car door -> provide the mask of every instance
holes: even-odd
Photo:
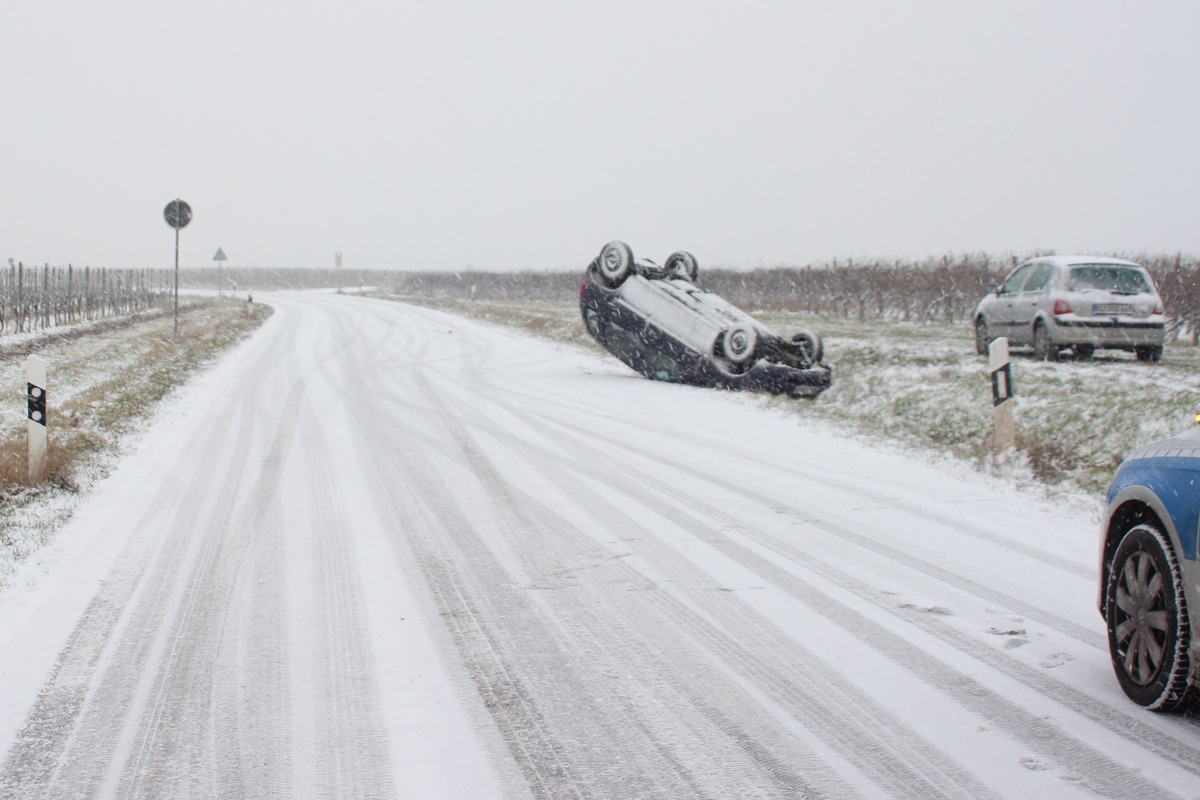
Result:
[[[1045,306],[1047,290],[1055,269],[1051,264],[1042,263],[1034,266],[1012,304],[1012,326],[1009,336],[1014,343],[1028,344],[1032,342],[1033,324],[1041,308]]]
[[[990,336],[1011,338],[1016,315],[1015,304],[1022,288],[1036,265],[1030,263],[1021,266],[1009,276],[999,289],[993,302],[989,304],[986,315]]]

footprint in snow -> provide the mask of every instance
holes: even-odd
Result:
[[[1054,653],[1044,658],[1041,662],[1041,666],[1047,669],[1051,669],[1059,667],[1074,660],[1073,656],[1067,653]]]

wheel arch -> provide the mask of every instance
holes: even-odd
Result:
[[[1055,328],[1052,322],[1040,309],[1033,317],[1028,327],[1030,340],[1032,342],[1035,331],[1040,323],[1047,331],[1049,335]],[[1053,337],[1050,341],[1053,342]]]
[[[1111,510],[1107,517],[1101,543],[1099,593],[1098,607],[1102,616],[1106,616],[1106,590],[1113,560],[1121,540],[1129,530],[1139,524],[1151,524],[1163,533],[1182,568],[1185,559],[1181,543],[1170,516],[1154,494],[1143,487],[1135,486],[1127,489],[1117,496],[1110,505]],[[1195,624],[1195,611],[1189,607],[1189,615]]]

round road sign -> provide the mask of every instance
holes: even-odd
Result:
[[[192,218],[193,211],[187,202],[177,199],[167,204],[164,210],[164,218],[169,226],[178,230],[188,225]]]

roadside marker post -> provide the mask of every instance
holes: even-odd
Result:
[[[44,473],[48,442],[46,390],[47,376],[47,362],[39,356],[29,355],[26,361],[27,389],[27,421],[29,453],[28,474],[31,483],[38,482]]]
[[[1013,415],[1013,401],[1014,393],[1008,338],[1000,337],[989,344],[989,363],[991,374],[995,429],[994,442],[994,451],[999,452],[1014,445],[1015,441],[1015,431]]]

